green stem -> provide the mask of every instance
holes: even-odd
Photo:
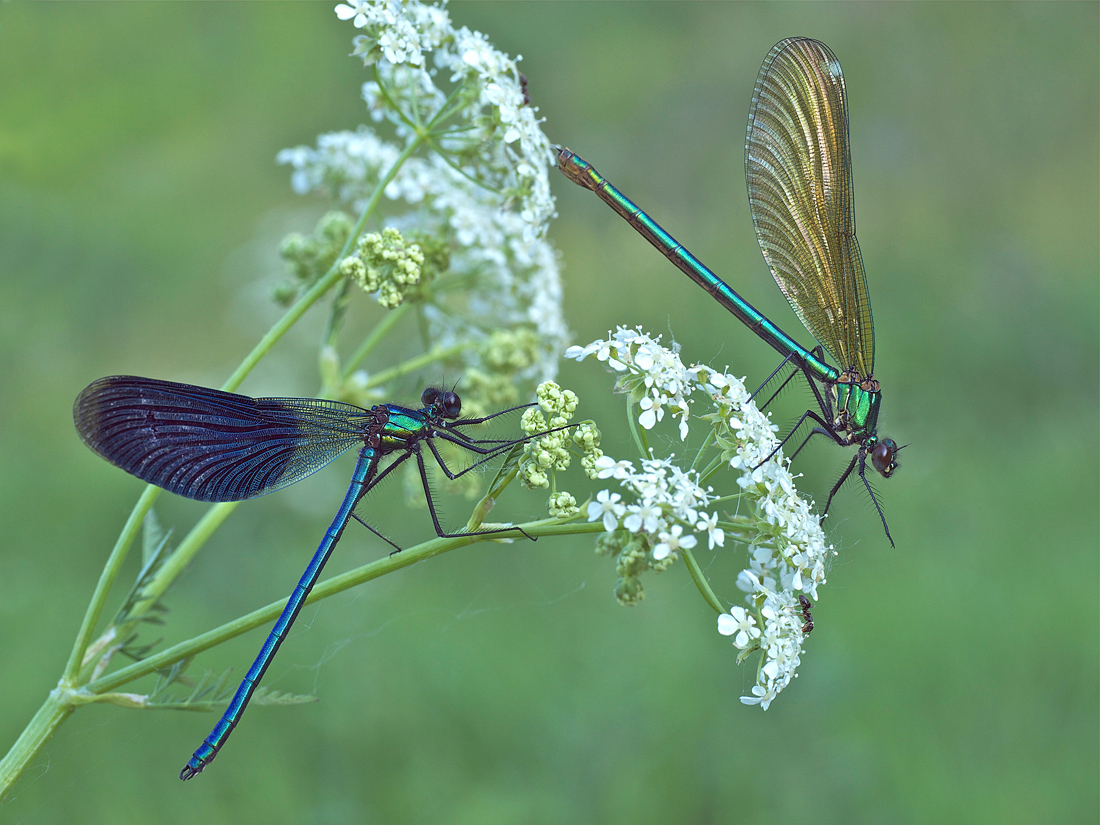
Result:
[[[142,493],[123,527],[104,567],[83,618],[59,684],[61,686],[71,686],[75,683],[85,653],[110,591],[122,567],[131,544],[141,527],[143,520],[161,491],[150,484]]]
[[[686,565],[694,582],[708,604],[720,614],[726,610],[711,588],[702,570],[694,556],[689,550],[681,547],[681,552]]]
[[[142,616],[167,590],[172,583],[193,559],[206,542],[236,508],[242,502],[226,502],[212,505],[193,527],[143,590],[139,601],[135,602],[131,615]]]
[[[434,133],[439,124],[445,121],[463,108],[464,102],[460,97],[466,93],[467,82],[456,87],[448,96],[424,131]]]
[[[235,390],[262,358],[320,297],[341,279],[339,262],[346,256],[382,197],[386,186],[393,180],[399,170],[425,140],[423,134],[418,134],[408,144],[387,173],[379,182],[362,212],[360,218],[332,267],[318,282],[306,292],[262,338],[223,385],[223,390]],[[106,562],[83,618],[59,684],[59,689],[69,689],[75,684],[86,652],[110,591],[122,567],[129,549],[142,524],[144,518],[161,492],[150,484],[143,492],[131,512]],[[37,731],[51,736],[56,726],[38,726]]]
[[[699,472],[699,483],[702,484],[708,481],[718,470],[727,465],[727,462],[720,457],[715,456],[704,470]]]
[[[383,338],[404,316],[413,306],[409,303],[405,303],[388,312],[382,317],[349,360],[343,372],[343,381],[347,381],[356,368]]]
[[[331,578],[317,585],[306,599],[306,604],[311,604],[355,586],[430,558],[464,546],[507,538],[522,538],[520,531],[535,537],[603,532],[602,523],[561,523],[556,519],[545,519],[518,525],[515,533],[470,535],[434,539]],[[124,684],[172,665],[274,620],[285,606],[286,599],[280,599],[228,623],[91,682],[84,688],[87,693],[98,694],[114,690]]]
[[[458,354],[474,345],[473,341],[466,341],[447,347],[437,347],[427,352],[406,361],[394,367],[369,376],[367,387],[377,386],[418,370],[427,365],[453,356]]]
[[[632,435],[641,455],[647,459],[652,458],[652,453],[646,436],[643,430],[640,430],[633,414],[633,406],[628,396],[626,408],[629,428]]]
[[[337,340],[346,312],[350,298],[350,280],[342,279],[333,301],[331,310],[325,333],[322,339],[324,344],[335,349]],[[342,257],[338,255],[336,262],[342,261]]]
[[[376,63],[373,68],[374,79],[378,86],[381,96],[389,105],[390,111],[394,112],[400,120],[414,132],[419,134],[423,132],[423,128],[419,116],[419,107],[415,105],[413,111],[416,116],[415,121],[409,118],[391,95],[387,86],[384,82]]]
[[[704,453],[713,441],[716,440],[716,434],[714,429],[708,430],[705,438],[702,444],[701,444],[691,465],[691,469],[696,469],[697,466]]]
[[[51,691],[42,705],[6,755],[0,761],[0,801],[4,800],[14,783],[62,723],[74,710],[75,705],[70,698],[70,692],[60,686]]]

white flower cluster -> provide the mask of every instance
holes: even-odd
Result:
[[[446,129],[436,137],[437,148],[460,159],[460,165],[468,171],[473,168],[482,184],[498,190],[507,199],[516,201],[528,238],[541,237],[554,213],[554,202],[550,193],[547,171],[555,155],[540,128],[536,109],[527,102],[516,60],[492,47],[485,35],[463,27],[455,30],[445,9],[412,0],[354,0],[336,6],[336,14],[364,32],[356,38],[355,54],[375,68],[375,80],[365,83],[362,93],[375,120],[389,119],[397,128],[398,136],[407,136],[435,122],[442,112],[446,117]],[[452,88],[445,91],[436,81],[443,76]]]
[[[660,338],[652,339],[639,330],[620,327],[605,341],[597,341],[584,347],[573,346],[566,351],[565,356],[579,361],[592,354],[616,372],[626,373],[620,388],[632,392],[632,399],[643,409],[637,421],[646,429],[651,429],[664,418],[666,407],[672,414],[680,417],[680,434],[683,441],[688,433],[689,405],[684,393],[693,379],[680,360],[677,346],[670,350],[659,344]]]
[[[710,426],[709,440],[721,451],[721,458],[739,473],[738,539],[749,545],[749,566],[738,576],[737,585],[747,593],[746,607],[736,606],[719,617],[718,628],[744,655],[760,649],[763,659],[752,695],[741,701],[766,707],[795,675],[804,636],[797,597],[802,591],[817,599],[817,586],[825,582],[825,566],[831,552],[810,503],[799,496],[783,456],[776,449],[775,425],[755,407],[741,379],[702,365],[684,366],[676,348],[668,349],[639,329],[618,328],[608,339],[567,350],[566,356],[580,360],[593,354],[620,375],[618,384],[640,407],[639,423],[648,430],[661,420],[666,409],[679,418],[681,440],[689,435],[691,395],[705,394],[710,408],[697,418]],[[631,500],[627,502],[618,494],[604,489],[589,506],[589,520],[602,520],[606,530],[658,528],[661,514],[672,510],[672,502],[684,501],[684,515],[719,498],[695,476],[672,465],[670,460],[646,459],[639,474],[630,463],[605,458],[598,462],[601,477],[618,479]],[[696,538],[665,527],[653,556],[669,557],[675,549],[695,546]],[[725,538],[716,515],[677,519],[682,524],[707,533],[712,548]]]
[[[384,191],[389,199],[406,203],[410,210],[388,221],[407,236],[419,230],[439,239],[450,252],[448,278],[466,288],[435,291],[434,302],[423,307],[430,337],[443,348],[465,341],[486,341],[492,330],[525,327],[535,332],[538,338],[534,362],[516,375],[520,381],[535,383],[556,376],[558,355],[569,338],[561,307],[562,293],[556,252],[544,238],[531,236],[530,225],[521,214],[503,209],[500,196],[483,188],[434,154],[425,159],[411,157]],[[320,135],[316,147],[297,147],[279,152],[278,161],[293,167],[292,184],[296,192],[320,191],[359,211],[371,192],[396,161],[401,151],[362,126],[358,131]],[[489,371],[475,351],[471,349],[466,366]]]
[[[668,459],[642,459],[638,471],[630,461],[615,461],[605,455],[595,462],[598,479],[615,478],[631,495],[630,501],[625,503],[620,495],[605,489],[588,506],[588,521],[601,521],[609,533],[621,528],[633,534],[646,533],[651,539],[653,560],[675,559],[676,550],[694,548],[697,543],[696,535],[684,534],[684,528],[704,534],[711,548],[724,544],[725,533],[717,524],[718,513],[701,513],[714,499],[709,488],[702,487],[698,482],[698,473],[693,470],[683,471]]]
[[[492,48],[484,36],[464,28],[455,30],[445,9],[412,0],[356,0],[336,6],[337,16],[359,28],[355,53],[375,69],[375,78],[363,87],[374,120],[389,119],[401,140],[425,136],[436,152],[407,160],[384,189],[388,199],[406,203],[412,208],[388,223],[412,237],[418,230],[440,239],[448,254],[447,284],[440,284],[422,310],[432,339],[441,347],[487,341],[492,330],[529,329],[538,337],[528,364],[513,374],[518,381],[534,383],[554,377],[568,335],[561,309],[561,287],[556,253],[543,239],[554,208],[547,177],[553,154],[532,106],[526,105],[515,60]],[[293,168],[292,185],[297,192],[320,191],[359,212],[380,180],[388,176],[401,156],[401,147],[384,141],[365,126],[356,131],[321,135],[315,146],[282,150],[277,159]],[[476,348],[467,349],[466,370],[494,373]],[[437,76],[453,86],[447,93],[436,84]]]
[[[392,64],[408,63],[414,66],[423,65],[423,52],[438,47],[451,30],[449,17],[443,8],[419,3],[404,4],[400,2],[368,2],[364,0],[352,0],[351,4],[341,3],[335,7],[335,12],[340,20],[351,20],[356,28],[371,30],[373,37],[364,36],[357,44],[362,48],[376,50],[375,60],[379,56]]]

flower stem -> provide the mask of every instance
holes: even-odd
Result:
[[[367,387],[378,386],[415,371],[427,365],[453,356],[458,354],[474,345],[473,341],[465,341],[448,347],[436,347],[429,351],[406,361],[394,367],[372,375],[368,377]]]
[[[131,611],[131,616],[140,617],[165,593],[171,584],[193,559],[206,542],[236,508],[242,502],[226,502],[212,505],[192,528],[142,591],[140,600],[137,601]]]
[[[45,701],[8,752],[0,761],[0,803],[4,800],[13,784],[36,756],[61,724],[74,710],[75,705],[69,698],[69,691],[59,685],[49,693]]]
[[[626,408],[629,428],[640,454],[647,459],[652,458],[652,452],[644,431],[639,429],[633,413],[633,406],[628,396]]]
[[[704,453],[716,438],[716,434],[714,429],[708,429],[703,442],[698,449],[695,457],[691,465],[691,469],[696,469],[699,462],[702,458]]]
[[[424,135],[417,133],[398,157],[387,173],[378,183],[336,261],[327,273],[303,295],[263,337],[222,386],[227,392],[236,389],[255,366],[316,301],[341,279],[339,262],[347,255],[379,202],[385,189],[403,165],[425,141]],[[110,592],[143,521],[161,491],[150,484],[142,493],[131,512],[106,562],[83,618],[57,689],[65,692],[76,685],[85,654]],[[49,699],[32,722],[35,735],[48,738],[72,708],[66,710],[58,719],[53,711],[46,713],[52,724],[36,724],[36,720],[51,706]],[[191,532],[195,535],[194,550],[198,549],[212,531]],[[158,587],[166,588],[172,579],[158,577]],[[172,565],[173,577],[182,569],[182,565]],[[42,739],[34,747],[35,753],[46,739]],[[177,551],[177,556],[182,559],[190,557]],[[31,732],[30,725],[19,741]],[[231,508],[221,516],[221,520],[231,512]],[[25,767],[25,762],[20,764],[19,771]],[[4,786],[0,781],[0,793]]]
[[[515,533],[461,535],[452,537],[436,538],[367,564],[319,583],[304,602],[310,604],[363,583],[461,547],[504,538],[523,538],[523,533],[535,537],[603,532],[602,523],[562,523],[552,518],[516,525]],[[161,652],[98,679],[88,684],[85,691],[98,694],[113,690],[133,680],[165,668],[274,620],[285,606],[286,599],[281,599],[205,633],[175,645]]]
[[[106,562],[83,618],[59,684],[63,686],[70,686],[75,683],[83,658],[112,586],[123,565],[128,551],[146,515],[161,492],[158,488],[149,484],[140,496],[125,524]]]
[[[362,361],[384,337],[407,313],[412,307],[412,303],[404,303],[396,308],[387,312],[374,327],[346,364],[342,378],[346,381]]]
[[[687,548],[681,548],[682,556],[694,582],[708,604],[720,614],[725,612],[725,608],[711,588],[704,575],[702,570],[694,556]]]

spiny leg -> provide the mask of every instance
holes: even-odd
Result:
[[[754,400],[761,391],[787,366],[791,363],[794,353],[790,353],[783,360],[776,368],[749,397],[750,401]],[[788,376],[783,381],[779,387],[769,398],[763,405],[759,405],[759,410],[764,410],[779,394],[799,371],[796,364],[796,369]]]
[[[811,388],[819,405],[826,417],[831,417],[828,410],[818,392],[816,383],[812,375],[798,356],[794,353],[789,353],[779,365],[751,395],[749,400],[753,400],[789,363],[795,365],[796,371],[790,374],[764,404],[757,406],[761,410],[766,409],[798,372],[802,372]],[[809,352],[819,359],[824,359],[824,352],[822,347],[818,345]]]
[[[397,467],[409,457],[410,453],[406,452],[391,463],[382,471],[374,476],[364,491],[364,496],[367,494]],[[399,552],[403,549],[353,511],[351,517],[387,543],[396,549],[392,552]]]
[[[826,505],[820,516],[820,520],[824,520],[833,499],[835,495],[848,478],[855,466],[861,454],[857,452],[852,458],[848,466],[834,485],[829,494]]]
[[[882,509],[872,487],[865,474],[866,462],[866,452],[861,448],[858,454],[859,462],[859,469],[858,474],[863,482],[880,517],[887,537],[890,542],[892,547],[895,547]]]
[[[808,417],[821,426],[815,427],[811,433],[790,458],[793,459],[814,434],[822,434],[830,437],[841,446],[847,446],[847,442],[840,437],[825,421],[812,410],[806,410],[796,424],[772,451],[757,464],[754,470],[772,458],[795,434]]]
[[[394,548],[394,552],[401,552],[403,548],[398,545],[357,514],[354,511],[351,515],[355,520],[374,534]]]
[[[491,451],[475,451],[484,456],[469,466],[457,472],[451,471],[438,451],[433,438],[424,439],[427,444],[440,468],[450,480],[454,480],[501,455],[517,444],[523,443],[523,439],[507,443]],[[460,442],[452,442],[464,447]]]
[[[417,443],[414,449],[428,507],[437,535],[442,538],[473,536],[517,531],[533,541],[537,540],[518,527],[495,528],[488,530],[480,530],[472,532],[449,533],[443,530],[437,515],[431,490],[427,477],[423,456]],[[438,461],[438,456],[430,439],[427,441]],[[449,477],[456,478],[473,467]],[[482,461],[489,461],[492,456]]]
[[[481,440],[472,439],[464,434],[447,430],[436,430],[427,440],[439,438],[481,455],[495,455],[504,450],[508,449],[517,444],[523,443],[537,436],[532,436],[509,440],[495,440],[491,439]]]
[[[474,452],[484,455],[497,454],[516,445],[534,440],[549,434],[562,431],[577,425],[568,424],[516,439],[506,440],[486,439],[482,440],[472,439],[463,433],[447,429],[437,429],[430,438],[439,438]]]
[[[816,427],[791,456],[792,461],[814,434],[829,435],[838,445],[846,446],[850,443],[837,434],[830,422],[833,417],[831,406],[826,397],[823,397],[817,382],[804,364],[799,363],[798,368],[804,375],[817,403],[820,415],[811,410],[805,411],[798,421],[781,440],[775,449],[756,466],[758,467],[774,456],[796,433],[808,417],[813,419],[821,427]],[[756,392],[754,396],[794,357],[793,354],[788,356]],[[794,377],[793,372],[767,401],[765,407],[773,400],[787,383]],[[819,345],[811,351],[815,354],[822,353]]]
[[[808,444],[810,439],[815,435],[825,435],[835,439],[835,435],[832,433],[820,427],[814,427],[811,432],[802,443],[790,456],[792,462],[804,447]],[[847,446],[847,444],[841,444],[841,446]]]
[[[533,402],[528,404],[518,405],[478,418],[462,419],[453,422],[451,426],[459,425],[463,426],[483,423],[493,419],[521,409],[525,409],[538,405]]]

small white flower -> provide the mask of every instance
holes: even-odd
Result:
[[[744,704],[749,705],[759,704],[762,709],[766,711],[783,686],[779,685],[773,681],[766,681],[755,685],[752,689],[752,696],[744,696],[740,697],[740,701]]]
[[[692,535],[683,535],[683,527],[678,524],[674,524],[669,531],[659,533],[659,542],[654,548],[653,555],[655,560],[662,560],[681,548],[690,550],[696,545],[697,539]]]
[[[657,532],[662,512],[660,507],[652,503],[647,503],[640,505],[631,505],[627,507],[628,513],[623,521],[623,526],[632,533],[636,533],[644,531],[653,534]]]
[[[612,478],[623,479],[627,478],[633,471],[633,466],[631,462],[624,460],[616,461],[610,456],[604,455],[595,461],[594,465],[598,472],[596,476],[600,479]]]
[[[357,8],[343,3],[339,3],[334,10],[337,16],[341,20],[348,20],[358,16],[354,24],[357,27],[362,27],[365,23],[366,17],[360,14]]]
[[[705,532],[707,536],[709,549],[714,549],[715,546],[724,546],[725,534],[722,528],[718,526],[718,515],[716,512],[709,515],[700,515],[695,527],[696,531]]]
[[[720,614],[718,618],[718,631],[721,635],[728,636],[734,635],[733,645],[740,649],[744,649],[748,647],[752,639],[759,638],[760,631],[756,624],[755,618],[744,608],[740,606],[733,606],[729,612]]]
[[[605,531],[611,532],[617,529],[619,520],[625,512],[626,508],[621,502],[621,496],[606,489],[598,493],[595,501],[589,503],[587,511],[589,522],[602,520]]]
[[[647,395],[640,400],[639,405],[642,411],[638,418],[639,424],[646,429],[652,429],[656,423],[663,419],[664,413],[662,405],[662,398],[658,395]]]

